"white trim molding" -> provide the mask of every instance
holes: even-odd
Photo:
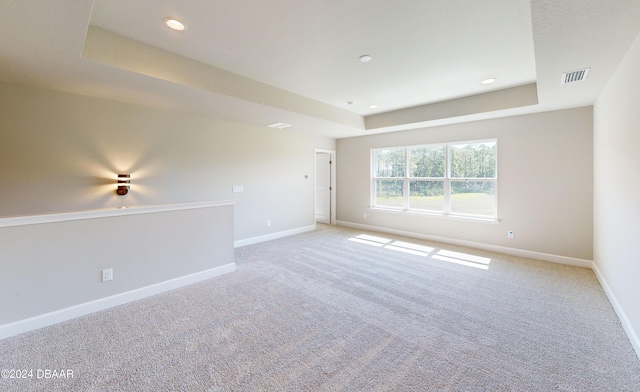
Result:
[[[476,242],[423,234],[412,232],[356,223],[341,221],[337,221],[337,225],[353,228],[386,233],[425,240],[444,243],[489,251],[520,257],[524,257],[539,260],[591,269],[593,265],[593,261],[582,259],[569,257],[538,252]]]
[[[299,234],[315,230],[317,225],[313,224],[313,225],[278,232],[260,236],[253,237],[245,239],[239,240],[234,241],[234,247],[236,248],[263,242],[285,237],[297,234]]]
[[[57,213],[8,217],[0,218],[0,227],[8,227],[47,223],[68,221],[118,216],[142,214],[202,208],[235,205],[235,200],[220,200],[218,201],[211,201],[165,205],[143,206],[136,206],[98,209],[92,210]]]
[[[593,270],[601,286],[618,317],[625,332],[629,340],[639,359],[640,359],[640,339],[634,330],[632,325],[610,287],[601,273],[596,263],[593,263]]]
[[[172,290],[221,275],[235,271],[236,267],[236,263],[231,263],[214,268],[143,287],[137,289],[92,301],[21,320],[6,324],[0,326],[0,340],[23,333],[62,322],[141,299]]]

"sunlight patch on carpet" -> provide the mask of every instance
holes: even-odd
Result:
[[[365,234],[360,234],[347,239],[350,241],[401,252],[429,258],[433,260],[443,261],[456,264],[480,269],[484,270],[488,270],[491,259],[486,257],[451,251],[404,241],[393,241],[392,239]]]

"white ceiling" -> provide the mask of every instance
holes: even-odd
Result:
[[[376,0],[272,0],[0,0],[0,80],[49,88],[98,97],[262,125],[280,121],[297,125],[292,131],[314,132],[334,137],[344,137],[501,116],[591,105],[640,31],[640,1],[636,0],[406,0],[399,2]],[[587,81],[560,86],[561,73],[586,67],[592,68]],[[179,18],[188,26],[185,32],[170,31],[161,22],[168,16]],[[357,60],[364,53],[374,58],[366,64]],[[492,76],[499,80],[486,86],[479,82]]]

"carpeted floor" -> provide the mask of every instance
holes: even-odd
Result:
[[[136,302],[0,341],[0,369],[32,369],[32,378],[0,380],[1,391],[383,391],[640,391],[640,363],[591,270],[390,236],[324,226],[313,232],[236,249],[236,272]],[[46,378],[45,370],[58,371],[72,372],[73,378]]]

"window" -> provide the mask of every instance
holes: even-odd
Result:
[[[497,179],[497,140],[488,140],[375,149],[372,152],[372,207],[392,210],[435,213],[446,215],[497,219],[497,211],[496,185]]]

